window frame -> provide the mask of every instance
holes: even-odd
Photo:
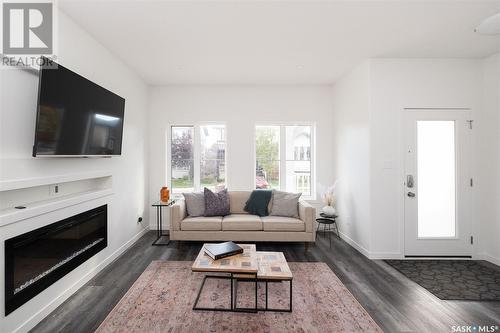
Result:
[[[256,189],[256,174],[255,168],[257,161],[256,150],[257,126],[280,126],[279,159],[280,163],[279,164],[280,182],[279,190],[284,191],[286,190],[286,165],[288,160],[286,158],[286,127],[295,126],[309,126],[311,132],[310,165],[310,181],[311,195],[302,195],[301,199],[314,201],[316,198],[316,163],[315,159],[316,155],[316,122],[298,121],[286,121],[282,122],[272,121],[268,122],[264,121],[262,122],[255,122],[253,130],[253,189]]]
[[[166,167],[166,178],[165,183],[173,192],[172,181],[172,153],[171,149],[172,141],[172,127],[192,127],[194,132],[193,137],[193,189],[192,193],[203,191],[201,184],[201,139],[200,130],[202,126],[206,126],[215,125],[224,126],[225,132],[225,154],[224,158],[225,168],[225,187],[229,189],[228,174],[228,129],[226,121],[202,121],[200,122],[171,122],[167,124],[166,139],[167,147],[165,169]],[[179,193],[173,193],[174,196],[181,194]]]

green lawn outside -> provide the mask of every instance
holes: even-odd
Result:
[[[172,179],[172,187],[175,188],[190,188],[194,187],[193,181],[188,179],[180,178],[178,179]],[[205,179],[207,180],[201,180],[201,187],[213,187],[217,185],[218,183],[212,180]],[[270,188],[278,189],[279,187],[279,180],[268,180],[268,182],[270,186]]]
[[[194,185],[192,180],[180,178],[181,179],[172,179],[172,187],[175,188],[190,188],[194,187]],[[205,179],[201,181],[201,187],[214,187],[219,183],[215,181],[210,179]]]
[[[193,187],[193,181],[188,179],[178,178],[180,179],[172,179],[172,187],[175,188],[188,188]]]
[[[277,180],[272,180],[268,181],[268,182],[270,186],[270,188],[274,188],[275,189],[279,188],[279,181]]]

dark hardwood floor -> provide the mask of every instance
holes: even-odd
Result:
[[[303,243],[257,243],[258,250],[283,251],[288,261],[319,261],[327,263],[356,298],[365,308],[385,332],[451,332],[453,325],[500,325],[500,302],[442,301],[380,260],[369,260],[343,241],[333,236],[331,249],[327,237],[319,232],[316,245],[309,247],[309,251],[305,253]],[[174,241],[167,247],[150,246],[156,235],[151,231],[140,239],[125,253],[108,266],[35,327],[31,332],[93,332],[117,303],[152,260],[194,260],[201,247],[201,242],[181,242],[179,249]]]

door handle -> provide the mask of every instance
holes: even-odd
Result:
[[[415,197],[415,193],[413,192],[409,192],[408,191],[407,196],[412,198]]]

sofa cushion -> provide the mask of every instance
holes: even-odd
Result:
[[[220,231],[221,227],[222,217],[220,216],[215,216],[213,217],[188,217],[181,221],[181,230],[186,231]]]
[[[190,217],[204,216],[205,210],[205,202],[204,193],[200,192],[194,192],[190,193],[183,193],[186,205],[187,213]]]
[[[295,218],[290,217],[274,216],[267,216],[261,218],[263,222],[263,230],[266,231],[305,231],[305,224],[302,220]]]
[[[212,192],[212,191],[205,187],[204,189],[205,203],[205,216],[224,216],[230,214],[230,204],[228,192],[226,188],[216,193]]]
[[[229,193],[230,205],[230,210],[231,214],[248,214],[244,209],[245,205],[249,198],[251,193],[250,191],[230,191]]]
[[[232,215],[225,216],[222,221],[222,230],[226,230],[249,231],[258,231],[263,230],[263,226],[262,221],[260,217],[256,215],[244,214],[230,214]]]
[[[274,190],[273,191],[272,208],[270,214],[272,216],[277,216],[292,217],[297,218],[299,217],[298,208],[298,201],[302,193],[293,193]]]

